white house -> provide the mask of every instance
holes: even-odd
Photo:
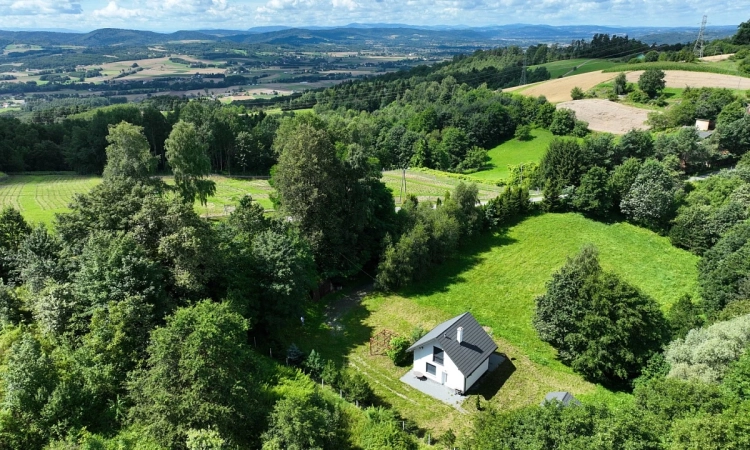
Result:
[[[471,313],[467,312],[440,324],[411,346],[407,351],[413,351],[414,357],[414,372],[462,393],[466,392],[489,368],[489,358],[498,347],[492,339],[479,324]]]

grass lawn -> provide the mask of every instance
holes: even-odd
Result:
[[[541,66],[546,67],[550,73],[551,79],[555,79],[561,76],[581,74],[605,69],[614,66],[615,63],[605,60],[579,58],[579,59],[562,60],[529,67],[531,70]]]
[[[452,191],[462,180],[459,178],[455,178],[435,170],[424,171],[416,170],[406,170],[406,182],[407,194],[411,195],[415,195],[421,200],[429,200],[434,201],[438,198],[444,198],[446,191]],[[402,177],[402,173],[398,170],[383,172],[382,180],[392,192],[397,205],[401,204],[400,193],[400,189]],[[497,196],[502,192],[502,188],[495,185],[482,182],[482,180],[477,184],[480,200],[488,200]],[[464,177],[463,183],[473,183],[474,175]]]
[[[102,181],[99,177],[71,175],[13,175],[0,182],[0,207],[12,206],[20,210],[26,220],[32,222],[52,223],[55,213],[68,212],[68,205],[75,194],[87,192]],[[211,177],[217,184],[216,196],[209,197],[207,205],[203,206],[196,203],[196,211],[202,215],[225,215],[229,209],[225,210],[225,206],[233,206],[245,193],[249,194],[266,209],[272,209],[272,204],[268,196],[272,189],[266,180],[256,180],[236,179],[220,176]]]
[[[474,173],[470,175],[473,178],[488,182],[495,182],[506,179],[509,174],[508,165],[514,165],[527,162],[539,162],[546,151],[549,144],[553,140],[553,135],[548,130],[542,129],[534,129],[531,133],[534,138],[529,141],[520,141],[512,139],[490,150],[488,154],[490,158],[489,169]]]
[[[589,383],[556,360],[554,349],[539,340],[531,324],[535,297],[543,293],[552,273],[564,264],[566,258],[591,241],[599,248],[602,267],[615,272],[653,297],[665,310],[684,293],[695,294],[698,257],[671,246],[667,238],[626,223],[604,224],[571,213],[532,216],[503,232],[477,239],[455,257],[434,270],[429,279],[408,289],[392,294],[372,293],[362,299],[338,295],[329,299],[327,316],[324,305],[316,305],[308,312],[305,329],[291,336],[306,352],[315,347],[326,358],[345,360],[366,375],[378,396],[424,428],[439,433],[450,427],[463,428],[469,421],[466,415],[404,385],[398,380],[410,367],[395,368],[386,356],[369,356],[368,339],[385,328],[408,336],[416,325],[429,329],[441,321],[470,310],[481,324],[489,327],[501,351],[512,359],[488,377],[479,388],[478,395],[502,409],[511,409],[539,403],[547,392],[560,390],[569,391],[584,402],[616,404],[628,401],[629,394],[611,392],[603,387]],[[463,408],[470,413],[474,410],[475,398],[468,398]]]

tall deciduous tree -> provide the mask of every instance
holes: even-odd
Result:
[[[201,135],[192,123],[180,121],[173,128],[168,138],[165,142],[166,156],[175,178],[175,183],[180,194],[184,201],[192,204],[197,197],[202,205],[206,205],[208,196],[213,195],[217,189],[214,181],[206,178],[211,172],[211,162],[207,154],[208,146],[203,140]]]
[[[116,178],[123,178],[137,180],[148,178],[155,168],[156,164],[155,158],[151,155],[149,143],[143,133],[143,128],[123,121],[117,125],[109,127],[109,133],[106,138],[109,144],[106,148],[107,161],[103,174],[105,179]]]
[[[232,311],[229,305],[204,301],[192,307],[177,310],[175,314],[167,319],[166,325],[152,331],[146,367],[137,373],[130,384],[130,390],[134,405],[130,412],[132,419],[143,426],[146,433],[158,439],[161,444],[171,448],[184,446],[187,431],[191,429],[215,429],[235,446],[246,447],[256,443],[259,434],[257,410],[259,389],[253,378],[253,355],[247,344],[247,322],[243,317]]]

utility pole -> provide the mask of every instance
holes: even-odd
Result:
[[[705,39],[704,35],[707,22],[707,15],[703,15],[702,21],[698,37],[695,44],[694,48],[694,52],[697,58],[701,58],[703,57],[705,45]]]
[[[523,56],[524,56],[522,72],[521,76],[520,85],[523,85],[527,84],[527,76],[526,72],[527,68],[527,50],[524,50],[524,52]]]

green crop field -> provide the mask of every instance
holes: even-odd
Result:
[[[567,76],[603,70],[616,65],[617,64],[606,60],[592,59],[586,59],[580,58],[578,59],[564,60],[547,63],[536,66],[531,66],[528,68],[532,70],[541,66],[546,67],[550,73],[551,79],[555,79],[561,76]]]
[[[515,139],[509,140],[489,151],[488,155],[490,158],[489,169],[474,173],[470,175],[473,178],[487,182],[495,182],[507,179],[509,174],[508,165],[516,165],[520,163],[533,162],[539,162],[546,151],[549,144],[553,140],[553,135],[548,130],[542,129],[534,129],[531,133],[534,138],[529,141],[519,141]]]
[[[407,170],[406,175],[406,195],[415,195],[421,200],[430,200],[434,201],[445,196],[446,191],[452,191],[460,182],[469,183],[476,183],[476,181],[464,176],[460,178],[451,174],[447,174],[433,170]],[[392,191],[396,204],[400,206],[401,200],[400,196],[402,175],[401,171],[396,170],[383,172],[382,180],[386,185]],[[495,197],[502,192],[503,189],[493,184],[486,184],[479,180],[478,187],[480,200],[488,200]]]
[[[369,338],[385,328],[407,336],[418,324],[429,330],[437,323],[469,310],[483,326],[489,327],[499,349],[511,358],[510,363],[490,375],[476,393],[502,410],[539,403],[548,391],[570,391],[578,398],[589,402],[615,404],[627,399],[629,394],[615,393],[586,381],[556,359],[555,350],[539,339],[531,324],[536,296],[545,292],[545,284],[566,259],[588,243],[596,244],[603,268],[613,271],[654,298],[665,310],[683,294],[696,294],[697,256],[671,246],[669,240],[650,231],[625,223],[605,224],[587,219],[577,214],[541,214],[528,218],[503,232],[478,238],[454,258],[435,268],[428,279],[405,290],[391,294],[373,293],[360,300],[354,296],[338,295],[324,305],[313,306],[298,339],[305,352],[314,348],[328,358],[344,358],[367,376],[376,393],[422,427],[439,431],[463,421],[461,413],[404,385],[398,379],[410,369],[395,367],[386,356],[369,356]],[[475,401],[471,398],[463,404],[466,410],[473,411]]]
[[[8,177],[0,182],[0,207],[12,206],[20,210],[24,217],[31,222],[52,223],[55,213],[66,212],[74,194],[87,192],[102,181],[99,177],[68,175],[22,175]],[[217,191],[215,196],[209,197],[207,205],[203,206],[196,203],[196,211],[202,215],[218,216],[226,215],[243,195],[249,194],[266,209],[273,208],[269,196],[272,189],[266,180],[250,180],[215,176],[211,178],[217,183]]]

